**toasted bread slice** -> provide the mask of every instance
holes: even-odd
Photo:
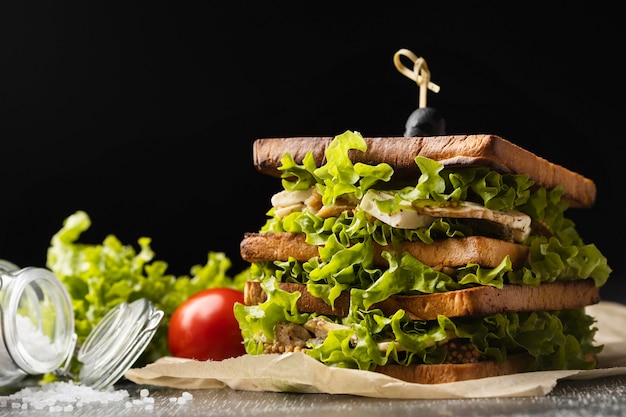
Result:
[[[504,362],[499,362],[495,360],[480,361],[471,363],[451,364],[428,364],[410,365],[406,366],[397,364],[389,364],[377,367],[374,371],[408,382],[423,384],[436,384],[478,379],[482,378],[514,374],[528,371],[532,361],[532,356],[525,354],[510,355]]]
[[[305,240],[307,236],[303,233],[297,233],[283,232],[281,233],[245,233],[243,239],[240,244],[240,253],[243,260],[248,262],[273,261],[286,261],[291,257],[301,262],[305,262],[314,257],[319,257],[318,246],[307,244]]]
[[[396,295],[371,307],[381,309],[385,315],[390,315],[402,308],[412,320],[435,320],[439,314],[449,317],[480,316],[506,312],[545,311],[578,308],[600,302],[599,288],[590,280],[580,281],[546,283],[535,287],[522,285],[505,285],[500,289],[490,286],[481,286],[441,293],[418,295]],[[325,315],[347,316],[349,311],[349,293],[344,291],[335,301],[332,307],[307,291],[306,285],[297,283],[279,283],[279,287],[288,292],[300,292],[301,296],[297,302],[297,307],[300,312],[317,313]],[[246,305],[255,305],[264,302],[267,297],[259,282],[247,281],[244,290],[244,301]]]
[[[382,266],[387,265],[387,261],[381,255],[383,251],[408,252],[425,264],[434,267],[447,267],[454,268],[464,266],[470,263],[475,263],[484,267],[493,268],[500,264],[506,255],[510,256],[513,268],[518,268],[527,261],[530,247],[483,236],[470,236],[457,238],[442,239],[429,244],[421,242],[405,242],[399,248],[393,249],[390,245],[382,246],[374,244],[374,261],[376,265]],[[319,255],[317,246],[306,243],[304,233],[246,233],[240,245],[240,253],[243,259],[248,262],[271,261],[286,261],[291,257],[299,261],[304,262]]]
[[[565,196],[571,207],[591,208],[595,202],[596,187],[593,181],[560,165],[555,164],[496,135],[479,134],[420,137],[382,137],[364,138],[368,149],[364,152],[352,150],[350,156],[354,163],[359,162],[370,164],[389,163],[394,169],[394,179],[418,178],[419,171],[414,159],[419,155],[442,162],[445,166],[487,166],[503,173],[527,174],[539,185],[551,189],[558,185],[564,186]],[[278,168],[281,164],[281,157],[286,152],[291,153],[297,163],[301,163],[307,152],[311,152],[318,167],[325,161],[325,151],[333,137],[291,137],[289,138],[269,138],[257,139],[253,146],[253,162],[259,172],[279,178],[282,172]]]

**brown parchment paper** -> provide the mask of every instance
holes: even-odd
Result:
[[[512,397],[545,395],[551,391],[560,379],[589,379],[626,373],[626,306],[618,303],[603,301],[587,308],[587,313],[597,319],[596,342],[605,346],[598,358],[598,369],[586,371],[576,370],[534,372],[441,384],[421,384],[409,383],[374,372],[328,367],[302,353],[262,355],[246,355],[221,361],[200,361],[169,357],[165,357],[142,368],[134,368],[127,371],[124,377],[138,384],[161,386],[185,389],[205,389],[230,387],[237,390],[283,392],[345,394],[382,398],[417,399]]]

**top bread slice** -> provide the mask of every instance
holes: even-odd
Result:
[[[592,208],[596,198],[596,186],[594,182],[578,173],[551,162],[499,136],[487,134],[418,137],[364,137],[368,149],[364,152],[352,149],[349,156],[354,163],[360,162],[369,164],[388,163],[394,168],[394,179],[418,178],[419,170],[414,160],[417,155],[436,160],[448,167],[463,166],[487,166],[502,173],[528,174],[535,183],[548,189],[561,185],[565,191],[564,197],[572,208]],[[255,141],[253,147],[253,160],[255,168],[261,173],[279,178],[282,173],[279,169],[283,153],[289,152],[297,163],[301,163],[307,152],[311,152],[318,167],[325,162],[325,151],[333,137],[290,137],[288,138],[262,138]]]

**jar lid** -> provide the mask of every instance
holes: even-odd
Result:
[[[81,383],[96,389],[101,389],[109,387],[119,380],[144,351],[153,337],[164,314],[149,301],[142,298],[129,304],[124,302],[119,304],[109,311],[86,338],[78,353],[77,358],[82,364],[78,379]]]

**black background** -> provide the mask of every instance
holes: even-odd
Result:
[[[375,7],[344,3],[220,4],[213,7],[183,2],[121,2],[43,2],[0,6],[0,187],[0,256],[21,265],[44,266],[50,239],[75,210],[86,210],[93,224],[80,241],[99,244],[107,234],[114,234],[125,244],[135,245],[140,236],[151,236],[156,258],[168,262],[171,274],[186,275],[192,265],[205,263],[209,251],[225,252],[233,263],[233,275],[245,266],[239,258],[239,242],[246,231],[256,231],[264,222],[270,196],[281,184],[256,172],[251,164],[252,141],[261,137],[336,135],[350,129],[367,136],[402,136],[407,117],[417,106],[418,87],[393,66],[393,53],[404,47],[425,58],[440,93],[428,93],[428,105],[443,112],[449,133],[494,133],[595,180],[599,192],[592,210],[568,210],[586,243],[595,243],[608,258],[614,273],[602,291],[603,299],[626,300],[622,203],[624,91],[624,15],[597,2],[570,2],[548,9],[527,3],[465,2],[390,1]]]

